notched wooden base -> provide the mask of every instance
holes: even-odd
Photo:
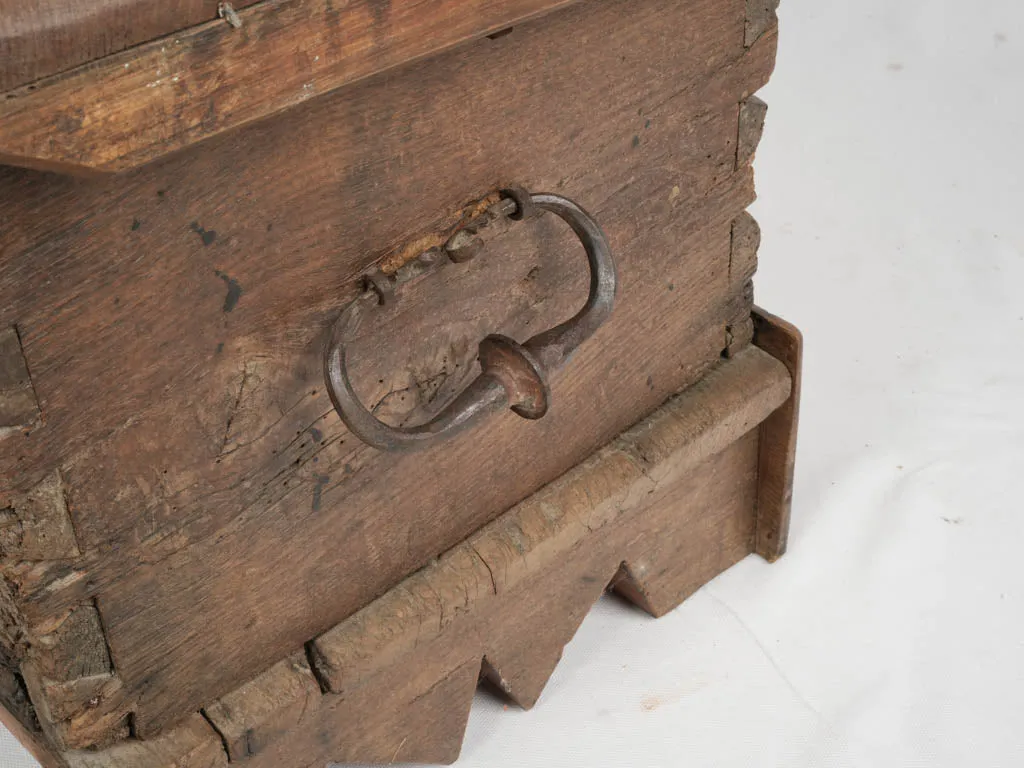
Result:
[[[667,613],[709,580],[754,551],[771,560],[783,554],[788,523],[799,390],[800,337],[795,328],[757,309],[753,317],[754,345],[735,349],[702,379],[588,459],[301,650],[156,740],[125,742],[104,750],[41,755],[46,765],[76,768],[212,768],[238,762],[254,768],[284,768],[331,763],[451,763],[458,757],[474,691],[483,680],[523,708],[533,707],[589,608],[609,588],[657,617]]]

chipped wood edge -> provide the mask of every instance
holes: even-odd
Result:
[[[34,615],[27,611],[23,601],[24,587],[40,575],[64,570],[81,552],[67,504],[63,479],[59,470],[55,470],[26,493],[13,494],[0,491],[0,623],[0,662],[21,688],[31,707],[33,724],[40,731],[39,736],[60,750],[108,745],[128,737],[132,703],[126,700],[124,689],[114,669],[98,608],[91,598],[55,615]]]
[[[423,59],[572,4],[579,0],[443,0],[424,17],[420,3],[392,7],[384,37],[375,0],[356,0],[336,6],[329,0],[310,0],[292,3],[262,2],[235,12],[239,27],[216,20],[0,94],[0,163],[81,175],[126,171],[247,124],[273,116],[321,95],[408,62]],[[281,52],[294,52],[293,60],[283,61]]]
[[[25,357],[18,329],[14,326],[0,330],[0,440],[31,431],[43,422],[41,410]]]
[[[756,96],[751,96],[740,103],[739,111],[737,145],[736,170],[751,165],[763,135],[769,105]]]
[[[786,402],[760,426],[758,507],[755,551],[771,563],[786,553],[790,523],[798,428],[803,346],[802,334],[795,326],[755,306],[754,315],[754,344],[782,362],[789,372],[792,380],[792,390]]]
[[[781,0],[746,0],[746,21],[744,31],[744,44],[748,49],[757,42],[766,32],[777,24],[777,10]]]

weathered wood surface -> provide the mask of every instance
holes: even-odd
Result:
[[[756,552],[772,563],[785,553],[788,541],[795,467],[801,381],[803,342],[801,333],[795,326],[759,308],[754,309],[755,344],[785,364],[793,381],[790,396],[785,403],[762,424],[760,439],[759,477]]]
[[[757,97],[753,96],[740,103],[739,128],[737,147],[737,163],[738,167],[751,164],[762,136],[768,109],[767,104]]]
[[[241,761],[264,750],[266,745],[283,737],[292,728],[307,717],[320,705],[321,689],[310,668],[303,652],[287,658],[253,680],[206,707],[203,714],[221,736],[231,761]]]
[[[426,760],[413,734],[396,728],[382,729],[370,738],[337,726],[355,719],[391,717],[447,676],[450,668],[484,670],[507,696],[529,707],[535,702],[582,619],[625,562],[643,594],[652,595],[659,613],[667,611],[712,577],[753,550],[757,464],[757,424],[789,396],[789,376],[783,365],[756,349],[748,348],[586,461],[313,643],[312,658],[328,691],[321,706],[278,741],[250,759],[253,766],[281,765],[303,753],[309,761],[386,762],[397,750],[403,762]],[[462,690],[439,704],[462,733],[472,694]]]
[[[201,715],[196,714],[180,726],[159,737],[149,741],[128,741],[101,751],[75,751],[66,753],[62,756],[69,768],[221,768],[228,765],[228,757],[219,736]]]
[[[777,24],[777,11],[781,0],[746,0],[747,12],[746,10],[745,43],[748,47],[752,45]]]
[[[150,742],[131,741],[99,751],[65,753],[51,763],[76,768],[210,768],[231,762],[279,768],[335,762],[381,763],[408,762],[449,763],[457,759],[474,690],[481,675],[523,707],[533,706],[583,618],[607,586],[659,617],[716,575],[756,547],[759,483],[763,470],[763,424],[791,399],[792,375],[786,364],[751,346],[710,370],[707,375],[592,456],[310,644],[306,654],[293,655],[203,710],[204,714]]]
[[[428,3],[399,0],[290,0],[286,2],[263,2],[238,12],[241,28],[213,21],[0,96],[0,162],[73,172],[127,170],[243,125],[273,115],[375,73],[437,53],[571,3],[576,0],[434,0]]]
[[[39,420],[39,410],[29,373],[16,330],[12,328],[0,329],[0,440],[31,429]]]
[[[217,18],[218,0],[62,0],[0,0],[0,93],[64,71],[158,37]],[[256,0],[234,0],[232,4],[236,9],[250,5]]]
[[[5,565],[26,624],[46,623],[96,598],[121,688],[120,714],[136,713],[136,732],[147,737],[275,663],[581,459],[708,369],[729,346],[726,330],[751,307],[749,291],[731,278],[732,221],[753,198],[751,169],[736,164],[738,105],[764,83],[773,64],[774,32],[744,49],[744,3],[600,0],[516,28],[514,33],[365,83],[124,177],[89,182],[11,169],[0,171],[0,198],[11,226],[0,232],[0,327],[17,326],[45,424],[24,437],[0,442],[0,509],[59,470],[82,555]],[[459,207],[511,181],[567,194],[589,207],[608,232],[619,263],[623,290],[613,319],[553,383],[554,410],[541,422],[527,424],[510,415],[425,454],[395,458],[366,448],[344,431],[320,385],[320,351],[329,324],[371,263],[392,263],[412,239],[436,237]],[[415,418],[434,409],[472,373],[475,342],[495,330],[521,338],[569,316],[585,295],[584,266],[572,237],[544,219],[500,235],[479,258],[411,291],[354,351],[357,389],[394,419]]]

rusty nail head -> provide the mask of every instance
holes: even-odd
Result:
[[[371,272],[366,274],[363,279],[365,288],[372,291],[377,294],[379,304],[383,306],[390,305],[394,300],[394,287],[391,277],[378,268]]]
[[[519,221],[532,218],[536,215],[537,210],[533,200],[533,196],[529,192],[522,188],[517,186],[513,186],[500,191],[505,200],[511,200],[515,205],[515,210],[507,214],[513,221]]]
[[[445,246],[445,250],[452,261],[456,263],[463,263],[471,260],[480,253],[483,247],[483,242],[473,234],[466,230],[460,230],[450,238]]]

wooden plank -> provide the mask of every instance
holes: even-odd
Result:
[[[311,714],[320,704],[321,690],[311,671],[304,654],[300,653],[280,662],[266,672],[205,708],[203,713],[222,738],[232,761],[241,761],[262,751],[267,744],[280,738]]]
[[[200,715],[196,714],[179,727],[151,741],[129,741],[101,751],[74,751],[63,754],[69,768],[222,768],[228,765],[228,756],[219,737],[208,723]]]
[[[736,106],[763,82],[772,66],[774,39],[742,51],[742,5],[699,0],[688,2],[603,0],[518,27],[514,34],[411,68],[401,78],[379,78],[302,108],[300,119],[273,121],[119,179],[85,182],[10,170],[0,173],[0,186],[16,227],[1,232],[0,313],[19,323],[48,424],[0,456],[4,479],[18,488],[61,466],[83,555],[10,574],[27,614],[46,619],[97,597],[127,699],[137,706],[137,732],[148,736],[275,663],[588,454],[719,360],[726,324],[748,300],[727,281],[731,221],[754,197],[749,169],[735,174]],[[362,271],[393,256],[462,206],[507,181],[564,192],[590,207],[612,237],[623,278],[622,300],[604,336],[581,349],[570,372],[553,382],[558,405],[545,421],[530,425],[507,418],[414,460],[383,456],[355,442],[333,415],[318,378],[322,337]],[[417,291],[366,340],[356,387],[372,402],[412,394],[420,407],[438,406],[432,381],[459,385],[479,336],[495,330],[522,337],[573,312],[586,288],[574,242],[549,222],[520,226],[430,290]],[[585,44],[587,30],[614,30],[605,47]],[[476,472],[505,479],[481,488]]]
[[[80,2],[55,2],[36,0],[0,0],[0,62],[0,92],[71,69],[77,66],[187,27],[217,18],[218,0],[84,0]],[[233,6],[238,9],[252,4],[256,0],[234,0]]]
[[[81,749],[107,746],[125,739],[130,735],[130,703],[120,679],[110,672],[63,681],[53,681],[41,675],[31,659],[22,663],[21,669],[40,726],[48,741],[60,749]]]
[[[737,285],[741,285],[752,279],[757,269],[757,257],[761,239],[761,232],[758,223],[747,211],[733,221],[732,232],[732,243],[729,272],[731,281]]]
[[[5,498],[0,494],[0,545],[0,556],[9,561],[28,562],[71,559],[80,555],[74,528],[67,509],[63,482],[59,472],[54,472],[25,494],[13,494]]]
[[[754,314],[755,344],[782,362],[788,369],[793,383],[790,397],[761,427],[758,492],[756,552],[770,562],[774,562],[786,552],[790,523],[798,425],[803,343],[801,334],[795,326],[757,307]]]
[[[0,162],[70,172],[126,170],[243,125],[263,119],[368,76],[442,51],[569,4],[575,0],[436,0],[432,2],[357,0],[337,5],[331,0],[292,0],[288,2],[264,2],[239,11],[240,29],[216,20],[0,96]]]
[[[730,357],[743,349],[751,342],[753,335],[753,324],[750,313],[753,302],[753,284],[752,279],[757,267],[757,251],[760,241],[760,231],[756,222],[749,213],[745,212],[732,222],[729,268],[729,281],[735,292],[735,299],[730,319],[725,330],[725,356]]]

